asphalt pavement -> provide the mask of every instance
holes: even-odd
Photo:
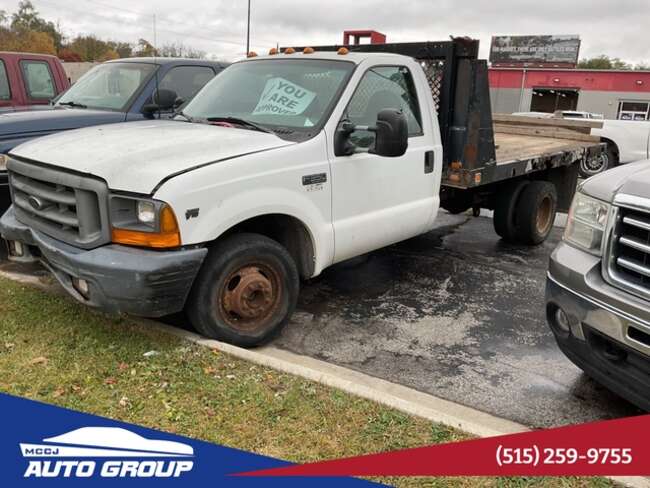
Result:
[[[560,238],[561,230],[556,228],[545,244],[533,248],[506,244],[493,232],[491,218],[441,213],[438,217],[438,227],[427,234],[329,268],[320,276],[302,285],[298,308],[291,322],[273,344],[277,347],[362,372],[532,427],[547,427],[640,414],[639,410],[587,377],[558,350],[544,317],[544,285],[548,257]],[[50,284],[49,273],[38,265],[26,266],[3,261],[0,269],[39,276]],[[184,317],[169,317],[167,323],[185,325]]]
[[[533,427],[545,427],[639,414],[637,409],[590,379],[563,356],[545,322],[544,307],[544,284],[548,257],[562,234],[557,227],[545,244],[533,248],[506,244],[493,232],[491,219],[440,213],[438,227],[430,233],[330,268],[319,277],[302,286],[298,311],[274,346],[363,372]]]

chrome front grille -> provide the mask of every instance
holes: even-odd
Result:
[[[89,249],[106,243],[110,241],[107,209],[108,190],[105,183],[99,180],[12,159],[8,164],[9,180],[15,212],[18,220],[50,236],[74,246]]]
[[[622,288],[646,299],[650,298],[650,207],[646,210],[643,201],[639,199],[634,206],[616,206],[613,215],[613,221],[610,226],[604,259],[604,273],[606,280],[615,286]]]

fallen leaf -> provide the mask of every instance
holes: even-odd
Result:
[[[109,377],[104,380],[104,383],[108,385],[112,385],[117,383],[117,381],[116,379],[112,377]]]
[[[7,349],[11,349],[15,347],[15,344],[10,342],[8,342],[4,344],[4,347]]]
[[[118,368],[120,371],[124,371],[124,370],[128,369],[129,365],[127,363],[121,362],[120,364],[119,362]]]
[[[153,350],[146,352],[142,355],[145,357],[149,357],[154,356],[161,354],[157,351]]]
[[[204,373],[208,375],[211,375],[216,373],[216,368],[212,367],[213,366],[209,366],[204,368]]]
[[[77,392],[81,390],[81,387],[77,385],[72,385],[71,389],[75,392]]]
[[[205,409],[207,417],[213,417],[215,416],[215,412],[214,409],[208,407],[208,408]]]
[[[39,364],[47,364],[48,360],[46,357],[41,356],[35,358],[30,361],[30,364],[34,365]]]
[[[128,407],[129,405],[129,401],[128,397],[124,396],[118,402],[121,407]]]
[[[65,390],[63,388],[59,388],[55,390],[52,395],[55,399],[56,398],[63,396],[65,394]]]

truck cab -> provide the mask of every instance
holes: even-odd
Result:
[[[508,118],[500,120],[496,142],[490,109],[486,62],[477,59],[478,41],[383,45],[377,52],[351,52],[346,48],[300,49],[247,58],[228,67],[193,98],[176,117],[87,128],[44,137],[12,149],[7,165],[13,204],[0,221],[0,231],[9,244],[10,260],[43,262],[71,295],[92,307],[153,317],[185,310],[195,328],[205,335],[249,347],[270,340],[289,320],[297,301],[300,280],[317,276],[328,266],[432,230],[440,205],[462,211],[477,205],[495,208],[495,228],[503,237],[532,245],[543,241],[550,231],[557,207],[572,197],[580,159],[597,155],[601,145],[568,129],[581,123],[567,120],[562,139],[533,135]]]
[[[39,54],[8,52],[0,51],[0,111],[5,111],[25,108],[31,106],[48,105],[52,99],[67,89],[70,85],[62,64],[56,56]]]

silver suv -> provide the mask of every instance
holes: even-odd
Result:
[[[546,291],[546,308],[547,320],[561,349],[567,357],[591,377],[643,409],[650,411],[650,160],[621,166],[586,180],[578,189],[570,211],[563,239],[550,257]]]

